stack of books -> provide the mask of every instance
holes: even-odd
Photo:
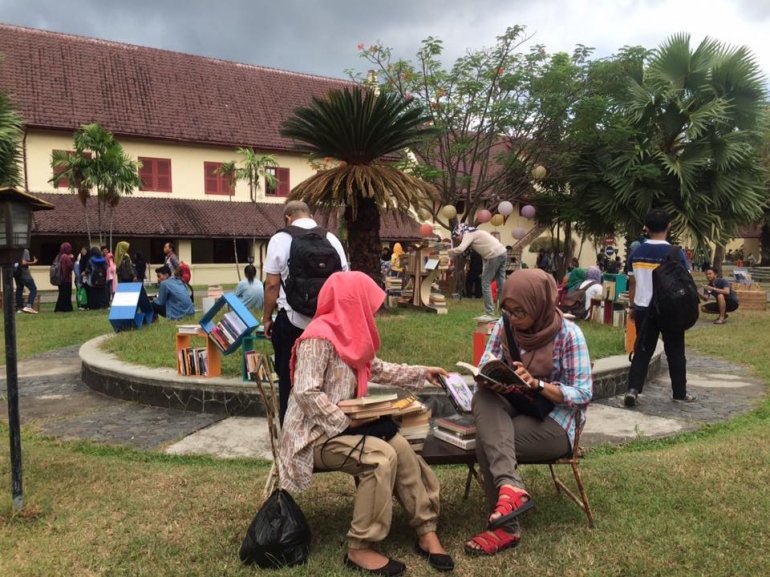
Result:
[[[471,450],[475,449],[476,443],[476,426],[472,415],[464,414],[444,418],[436,419],[434,423],[433,435],[435,438],[465,450]]]
[[[390,277],[390,276],[386,278],[385,285],[386,290],[391,291],[401,291],[403,279],[399,277]]]
[[[400,416],[399,420],[400,426],[400,434],[407,440],[414,451],[418,453],[422,451],[425,440],[430,431],[430,427],[431,409],[420,402],[421,407],[419,411],[414,412]]]
[[[202,330],[201,326],[197,325],[177,325],[177,333],[179,334],[194,335],[198,335]]]
[[[364,419],[385,416],[403,416],[421,412],[425,407],[412,393],[405,391],[397,393],[370,396],[339,401],[338,405],[345,414],[354,419]]]
[[[235,312],[232,311],[225,314],[219,323],[210,331],[209,335],[218,347],[224,352],[234,344],[242,334],[247,331],[247,326]]]
[[[208,372],[208,360],[206,348],[188,348],[178,350],[178,372],[184,376],[206,376]]]
[[[257,352],[252,350],[244,353],[244,360],[247,376],[255,372],[259,369],[263,362],[263,358],[261,354]]]

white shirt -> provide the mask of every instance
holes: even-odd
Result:
[[[603,291],[603,287],[602,283],[596,283],[586,289],[585,294],[585,306],[586,310],[589,310],[592,298],[601,298]],[[581,289],[585,288],[589,283],[596,282],[590,279],[586,279],[588,280],[583,281],[579,287]]]
[[[507,252],[503,244],[488,232],[481,230],[466,232],[463,236],[461,243],[456,247],[448,250],[448,256],[456,256],[463,253],[469,247],[477,253],[486,261],[498,257]]]
[[[288,232],[278,232],[269,241],[264,269],[267,274],[280,274],[282,281],[286,280],[289,274],[288,259],[289,259],[292,237]],[[313,318],[294,312],[287,301],[282,282],[279,291],[279,295],[276,305],[277,310],[284,309],[287,313],[290,322],[298,328],[305,329]],[[327,232],[327,239],[339,254],[343,271],[349,271],[348,264],[344,250],[338,238],[332,232]],[[312,218],[302,218],[293,221],[291,225],[306,229],[316,228],[317,224]]]

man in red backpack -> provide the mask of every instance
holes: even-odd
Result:
[[[268,246],[264,268],[266,275],[263,315],[262,322],[264,326],[265,336],[271,338],[275,355],[275,368],[279,378],[279,416],[282,424],[288,405],[288,399],[291,389],[289,362],[294,344],[313,318],[293,310],[287,298],[285,284],[289,277],[289,258],[294,237],[288,231],[280,230],[271,239]],[[311,217],[308,205],[301,201],[290,201],[284,207],[284,218],[286,225],[308,230],[318,228],[317,224]],[[325,232],[325,238],[338,253],[342,271],[348,271],[348,265],[344,250],[338,238],[330,232]],[[278,313],[274,322],[272,316],[276,309]]]
[[[672,330],[661,325],[666,320],[657,318],[652,314],[653,294],[653,272],[670,258],[672,247],[666,240],[668,232],[671,228],[670,217],[667,212],[661,209],[653,209],[645,216],[645,225],[648,235],[648,240],[634,251],[629,260],[629,301],[632,307],[629,311],[629,317],[635,321],[638,333],[628,380],[628,391],[624,398],[624,405],[635,406],[642,391],[647,374],[650,359],[656,347],[658,337],[662,336],[669,369],[674,401],[683,402],[692,402],[697,400],[697,393],[687,390],[685,346],[685,330]],[[681,265],[689,272],[690,266],[680,247],[677,252]]]

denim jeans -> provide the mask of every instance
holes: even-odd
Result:
[[[20,310],[24,308],[23,295],[24,286],[29,290],[28,305],[29,309],[33,307],[35,298],[37,293],[37,288],[33,278],[23,278],[16,281],[16,300],[17,310]]]
[[[289,396],[291,391],[290,362],[293,347],[296,341],[304,331],[291,323],[286,312],[281,310],[277,315],[271,330],[271,336],[275,357],[275,369],[279,378],[279,418],[282,425],[287,409]]]
[[[491,284],[493,280],[497,280],[498,301],[502,294],[502,290],[506,277],[507,254],[503,252],[500,256],[484,261],[481,277],[482,291],[486,315],[494,315],[495,310],[492,298]]]
[[[648,309],[642,309],[634,308],[634,318],[638,333],[629,374],[628,389],[635,389],[638,393],[642,391],[647,374],[650,360],[655,350],[659,334],[661,335],[664,343],[664,347],[669,367],[669,374],[672,385],[673,397],[678,400],[686,397],[686,372],[685,339],[684,331],[669,331],[661,330],[655,319],[648,316]]]

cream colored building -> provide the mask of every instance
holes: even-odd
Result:
[[[47,268],[64,241],[71,243],[75,251],[88,244],[85,213],[79,199],[64,185],[52,187],[51,153],[56,150],[72,151],[74,130],[93,121],[112,133],[131,157],[142,162],[143,188],[123,197],[114,210],[112,243],[129,240],[132,254],[140,250],[148,261],[149,277],[154,280],[154,267],[162,263],[164,243],[175,242],[178,256],[190,265],[195,285],[237,282],[233,238],[241,270],[251,258],[260,271],[268,240],[283,225],[282,206],[292,187],[315,173],[306,159],[295,151],[294,143],[278,134],[281,124],[297,107],[309,104],[312,96],[322,97],[328,90],[351,85],[345,81],[33,29],[0,25],[0,86],[7,91],[24,120],[23,171],[26,189],[55,205],[55,210],[35,215],[31,251],[42,263],[32,269],[40,288],[48,288]],[[239,159],[238,147],[276,156],[278,185],[270,187],[263,181],[254,204],[247,183],[238,182],[232,195],[227,180],[212,173],[221,163]],[[405,223],[385,215],[380,234],[384,242],[408,241],[419,237],[417,222]],[[87,203],[93,245],[98,244],[96,198]],[[319,222],[337,233],[336,221],[317,214]],[[109,213],[102,228],[109,233]]]

